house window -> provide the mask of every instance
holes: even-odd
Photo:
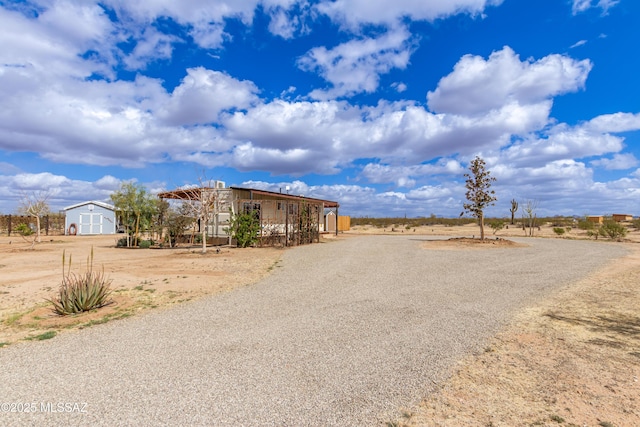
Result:
[[[253,213],[254,217],[259,220],[260,218],[260,213],[261,207],[260,203],[244,202],[243,205],[243,211],[245,214],[248,213]]]

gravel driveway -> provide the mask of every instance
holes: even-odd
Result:
[[[479,250],[429,250],[421,248],[425,236],[355,236],[328,243],[309,245],[286,251],[274,273],[259,283],[166,310],[69,333],[47,341],[21,343],[0,349],[0,425],[73,425],[358,426],[372,425],[396,417],[400,408],[415,405],[444,379],[461,358],[479,348],[521,307],[590,272],[608,260],[627,254],[622,245],[596,242],[549,239],[514,239],[530,246]],[[5,413],[9,403],[33,404],[36,413]]]

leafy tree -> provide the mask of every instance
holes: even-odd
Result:
[[[137,246],[140,232],[148,230],[152,224],[153,217],[156,213],[158,208],[157,198],[151,194],[147,192],[143,186],[130,182],[123,182],[119,190],[115,192],[110,196],[118,213],[121,222],[127,229],[127,246]]]
[[[176,244],[178,236],[182,235],[189,226],[194,222],[193,218],[189,217],[189,213],[186,206],[182,205],[180,208],[170,207],[166,213],[163,220],[163,225],[166,226],[168,235],[169,246],[172,247]]]
[[[156,202],[156,210],[154,214],[151,219],[152,240],[163,241],[163,234],[169,215],[170,210],[171,208],[169,202],[161,199],[157,198],[155,204]]]
[[[38,193],[26,194],[28,193],[23,194],[20,202],[19,211],[21,214],[29,216],[35,220],[36,226],[36,231],[31,248],[33,248],[36,242],[41,243],[41,231],[40,218],[49,213],[50,209],[47,201],[50,194],[39,192]],[[26,234],[21,233],[24,237]]]
[[[469,203],[463,203],[464,210],[460,216],[469,213],[478,220],[480,228],[481,240],[485,239],[484,224],[484,210],[489,206],[494,205],[496,200],[495,191],[491,190],[491,185],[496,179],[490,175],[490,171],[486,170],[486,164],[484,160],[477,155],[471,162],[469,166],[470,173],[465,173],[466,182],[465,186],[467,190],[466,197]]]

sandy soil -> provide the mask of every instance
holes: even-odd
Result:
[[[201,254],[201,247],[181,247],[174,249],[137,249],[115,248],[115,236],[45,236],[33,250],[29,249],[30,245],[18,236],[7,237],[0,237],[0,343],[6,344],[38,335],[52,329],[59,333],[65,330],[80,328],[116,318],[126,317],[151,309],[157,309],[203,296],[225,291],[256,282],[270,271],[277,264],[283,249],[267,248],[252,248],[242,249],[222,247],[219,252],[209,247],[207,254]],[[53,313],[50,304],[44,300],[53,297],[57,291],[62,278],[62,257],[64,251],[67,262],[72,258],[71,271],[78,274],[86,271],[88,257],[93,246],[94,253],[94,270],[104,269],[105,275],[112,280],[112,298],[114,303],[95,311],[72,316],[58,316]]]
[[[399,408],[397,419],[388,421],[387,426],[640,426],[640,301],[640,232],[634,231],[626,239],[631,255],[568,287],[524,311],[481,352],[464,360],[455,374],[417,408]],[[220,254],[213,250],[203,255],[198,248],[156,249],[117,249],[114,236],[90,237],[47,236],[33,251],[19,237],[0,237],[0,346],[53,330],[59,333],[179,303],[256,282],[277,265],[283,250],[274,248],[250,249],[221,248]],[[61,281],[63,252],[73,257],[72,271],[84,271],[91,246],[95,254],[94,268],[102,268],[112,280],[114,304],[93,312],[63,318],[54,314],[45,299],[53,296]],[[361,234],[414,233],[418,235],[451,236],[451,240],[424,243],[446,250],[489,250],[493,247],[514,245],[508,237],[524,237],[522,229],[512,227],[494,234],[488,228],[486,243],[454,237],[478,237],[478,226],[470,225],[461,227],[434,226],[408,230],[400,228],[381,230],[370,226],[356,227],[338,238]],[[542,227],[534,232],[536,237],[557,238],[551,227]],[[588,238],[584,232],[573,230],[561,238]]]

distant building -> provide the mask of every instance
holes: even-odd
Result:
[[[65,214],[65,235],[92,235],[115,234],[117,231],[117,225],[115,207],[106,203],[95,201],[87,201],[64,208]]]
[[[587,216],[586,219],[587,221],[598,224],[602,224],[604,221],[604,217],[602,216]]]
[[[633,216],[629,214],[613,214],[612,217],[613,220],[617,222],[627,221],[631,221],[633,220]]]

